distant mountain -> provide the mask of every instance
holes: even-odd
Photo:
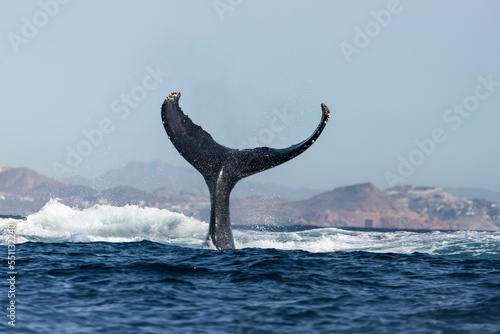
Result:
[[[469,199],[483,199],[495,202],[500,202],[500,192],[496,192],[494,191],[477,188],[451,188],[447,187],[443,189],[456,197],[465,197]]]
[[[236,198],[242,198],[256,196],[262,196],[270,198],[285,198],[293,200],[302,200],[318,194],[324,192],[324,190],[305,188],[292,188],[271,183],[257,182],[246,180],[244,179],[238,183],[231,194],[231,197]]]
[[[382,191],[370,182],[356,185],[340,187],[302,200],[293,200],[277,197],[254,196],[242,198],[233,198],[231,202],[232,221],[236,224],[299,224],[315,226],[381,229],[430,230],[500,230],[500,204],[486,200],[456,197],[440,188],[430,187],[401,186]],[[208,222],[210,209],[209,195],[203,194],[195,194],[177,189],[163,188],[152,190],[144,190],[124,185],[101,190],[85,186],[77,186],[46,177],[30,169],[0,167],[0,215],[8,216],[17,215],[25,216],[38,211],[52,198],[59,198],[62,203],[72,207],[87,208],[97,204],[118,206],[135,205],[142,207],[154,207],[182,213]],[[144,166],[136,166],[130,169],[145,172]],[[158,166],[153,171],[166,171]]]
[[[24,168],[4,168],[0,173],[0,213],[8,215],[26,215],[36,212],[52,198],[61,198],[63,202],[69,205],[81,206],[89,205],[97,199],[97,192],[92,189],[80,186],[75,186],[68,183],[63,183],[44,176],[32,170]]]
[[[11,168],[3,166],[0,165],[0,173],[1,173],[8,170],[8,169],[12,169]]]
[[[426,214],[438,220],[449,223],[449,230],[500,230],[500,204],[486,200],[478,199],[469,199],[462,197],[456,197],[441,188],[435,187],[400,186],[385,190],[390,196],[404,206],[420,214]]]
[[[120,186],[127,186],[146,191],[162,188],[168,188],[180,190],[190,189],[193,192],[205,185],[203,178],[195,169],[175,166],[158,161],[149,163],[131,162],[121,168],[111,170],[93,179],[87,179],[79,177],[64,179],[63,181],[95,188],[101,190],[109,189]]]
[[[290,201],[286,200],[271,202],[259,201],[254,198],[250,200],[241,199],[234,201],[234,218],[246,223],[259,220],[268,221],[271,214],[277,221],[286,222],[299,222],[305,225],[341,227],[373,228],[396,229],[402,228],[413,229],[429,229],[427,222],[431,219],[427,216],[418,214],[398,203],[372,183],[366,183],[357,185],[340,187],[328,192],[323,193],[306,200],[298,201]],[[436,224],[435,229],[440,229]]]
[[[5,169],[0,169],[0,183],[2,191],[5,192],[18,195],[30,195],[33,190],[37,191],[40,187],[45,188],[54,188],[59,182],[41,175],[32,170],[24,168],[7,168]],[[27,194],[28,190],[30,194]]]
[[[363,184],[340,187],[313,197],[307,200],[300,202],[303,207],[324,207],[334,211],[360,211],[367,212],[376,211],[386,213],[398,212],[405,209],[384,192],[371,183],[365,183]]]
[[[66,182],[91,187],[101,190],[109,189],[120,186],[127,186],[146,191],[150,191],[162,188],[168,188],[191,193],[208,195],[208,189],[202,176],[194,168],[190,168],[175,166],[158,161],[148,163],[132,162],[119,169],[111,170],[92,180],[79,177],[68,178],[62,181]],[[272,184],[241,180],[233,191],[232,197],[248,197],[252,196],[283,197],[295,200],[306,199],[322,192],[322,190],[317,190],[300,188],[298,189]]]
[[[24,168],[2,168],[0,172],[0,215],[20,215],[25,216],[39,211],[49,200],[58,198],[63,203],[71,207],[86,208],[98,204],[106,204],[118,206],[131,205],[158,207],[180,212],[189,215],[200,216],[208,211],[210,204],[205,195],[195,195],[176,190],[160,189],[153,191],[144,191],[125,186],[121,186],[101,191],[94,188],[62,182],[46,177],[32,170]]]
[[[384,192],[371,183],[355,185],[337,188],[303,201],[273,200],[257,197],[233,200],[231,209],[234,221],[243,223],[268,222],[278,222],[285,223],[290,222],[318,226],[396,229],[439,230],[500,230],[500,204],[482,200],[469,200],[455,197],[439,188],[406,186],[391,188]]]

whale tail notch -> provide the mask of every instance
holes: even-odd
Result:
[[[230,193],[238,181],[246,177],[279,165],[297,156],[309,148],[320,135],[329,119],[331,113],[325,104],[321,104],[322,112],[322,118],[317,128],[309,138],[295,145],[281,149],[262,147],[241,150],[226,147],[216,142],[210,134],[194,123],[179,107],[180,92],[174,91],[164,101],[161,114],[164,127],[170,140],[179,153],[196,169],[202,174],[209,189],[211,202],[211,211],[209,229],[207,240],[218,249],[230,249],[234,248],[229,211],[229,199]]]

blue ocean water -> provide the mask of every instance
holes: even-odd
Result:
[[[6,282],[0,299],[4,315],[0,319],[0,333],[332,333],[500,333],[500,232],[387,232],[349,231],[332,228],[295,230],[286,230],[236,228],[234,232],[237,249],[221,251],[200,248],[208,228],[206,223],[164,210],[101,206],[85,210],[76,210],[52,201],[43,210],[24,221],[0,220],[0,235],[4,282],[8,279],[7,245],[14,223],[16,239],[15,328],[8,324],[9,286]]]

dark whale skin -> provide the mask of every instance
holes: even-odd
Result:
[[[230,220],[229,203],[230,193],[238,181],[246,177],[279,165],[299,155],[311,146],[320,135],[329,119],[329,109],[325,104],[321,104],[322,112],[321,120],[315,131],[308,139],[287,148],[279,149],[264,147],[240,150],[226,147],[216,142],[210,134],[194,123],[183,112],[179,106],[180,92],[174,91],[166,98],[163,104],[161,113],[163,124],[169,138],[179,153],[195,168],[202,174],[210,191],[211,208],[209,230],[206,243],[218,249],[235,249]]]

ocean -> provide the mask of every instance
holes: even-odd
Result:
[[[282,227],[234,227],[236,250],[201,249],[208,229],[207,223],[169,211],[150,208],[98,206],[83,210],[73,209],[52,200],[43,209],[24,220],[0,219],[0,247],[3,261],[0,276],[2,281],[0,333],[273,333],[500,333],[500,233],[465,231],[452,232],[374,231],[357,231],[332,228]]]

